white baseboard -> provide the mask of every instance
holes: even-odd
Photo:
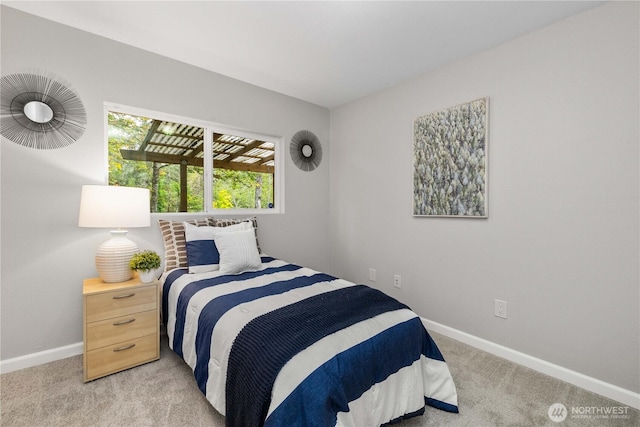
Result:
[[[537,358],[444,325],[422,318],[422,322],[428,330],[438,333],[489,353],[574,385],[640,410],[640,394],[619,387]],[[6,373],[82,354],[83,350],[83,342],[5,360],[0,362],[0,373]]]
[[[640,409],[640,394],[605,382],[520,352],[438,323],[421,317],[423,323],[428,330],[435,332],[521,365],[571,384],[634,408]]]
[[[26,355],[6,360],[0,361],[0,373],[4,374],[10,372],[43,364],[54,361],[78,355],[83,354],[83,342],[78,343]]]

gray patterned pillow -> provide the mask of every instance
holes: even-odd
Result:
[[[258,226],[257,221],[257,217],[251,217],[253,218],[235,219],[237,218],[231,219],[215,219],[213,225],[217,227],[225,227],[243,222],[248,222],[248,221],[252,222],[256,239],[256,243],[259,253],[262,253],[258,240],[257,232]]]
[[[215,226],[215,219],[212,217],[186,221],[182,221],[159,220],[160,230],[161,230],[165,251],[165,271],[181,267],[188,267],[185,234],[183,222],[186,222],[198,226]]]

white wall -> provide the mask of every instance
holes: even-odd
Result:
[[[83,184],[102,183],[106,173],[103,109],[105,101],[210,121],[284,137],[286,214],[280,215],[259,215],[260,246],[269,254],[322,270],[328,270],[328,161],[311,173],[300,172],[291,162],[287,145],[294,133],[304,128],[313,131],[321,141],[327,157],[329,153],[329,110],[153,54],[29,15],[4,6],[1,10],[1,53],[2,75],[29,72],[57,78],[66,83],[79,95],[87,111],[88,123],[85,133],[74,145],[56,150],[27,149],[2,137],[1,176],[2,233],[1,274],[1,360],[82,342],[82,279],[96,275],[93,259],[97,246],[109,237],[108,230],[77,228],[80,189]],[[155,217],[151,229],[131,229],[128,235],[142,247],[163,250]]]
[[[634,392],[640,392],[639,195],[639,3],[614,1],[416,79],[331,111],[330,242],[333,272],[346,278],[374,285],[404,301],[426,318]],[[490,98],[489,219],[412,218],[412,125],[416,117],[486,96]],[[508,320],[493,317],[494,298],[508,301]],[[392,275],[402,274],[403,289],[392,288]],[[368,268],[377,268],[377,283],[368,282]]]

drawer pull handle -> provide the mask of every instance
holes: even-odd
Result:
[[[131,294],[122,295],[118,295],[113,297],[113,299],[122,299],[131,297],[135,296],[135,293],[129,293]]]
[[[135,318],[133,318],[131,319],[125,320],[113,323],[113,326],[116,326],[123,325],[131,323],[135,321]]]
[[[136,344],[129,344],[129,345],[122,347],[114,349],[113,348],[113,352],[118,352],[130,349],[134,347],[135,347]]]

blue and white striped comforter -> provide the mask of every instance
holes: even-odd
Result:
[[[218,272],[188,274],[186,269],[173,270],[163,276],[163,314],[171,347],[193,370],[198,386],[217,411],[226,416],[227,426],[375,426],[424,413],[425,404],[458,413],[456,389],[448,368],[439,350],[422,325],[419,317],[402,304],[376,290],[269,257],[262,256],[262,270],[234,275],[222,275]]]

